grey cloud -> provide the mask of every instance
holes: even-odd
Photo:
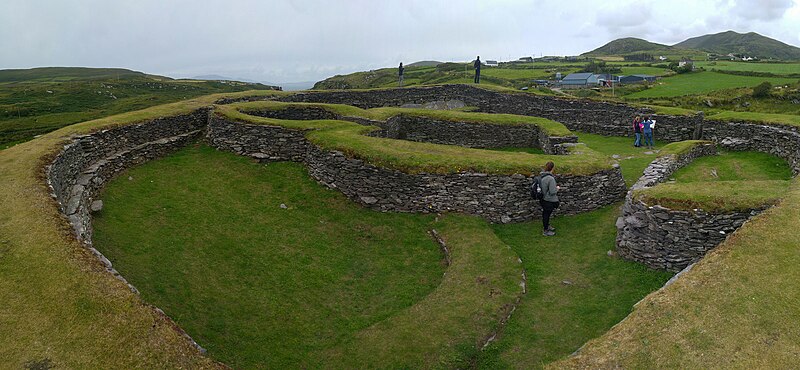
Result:
[[[794,5],[794,0],[735,0],[731,8],[731,13],[736,16],[742,19],[747,20],[770,21],[780,19],[784,16],[785,12]]]
[[[534,54],[573,55],[588,51],[617,37],[632,36],[662,42],[726,30],[745,19],[738,15],[703,21],[708,15],[732,13],[750,5],[725,1],[720,6],[704,1],[680,0],[663,1],[639,0],[601,4],[588,0],[508,0],[496,1],[462,0],[456,4],[445,0],[341,0],[239,0],[228,2],[213,0],[71,0],[3,0],[0,16],[0,50],[13,51],[0,54],[0,68],[25,68],[37,66],[71,66],[124,67],[152,73],[179,76],[214,74],[276,82],[317,80],[333,75],[423,60],[467,61],[480,54],[483,59],[507,60]],[[800,26],[784,15],[781,21],[761,22],[756,32],[799,38]],[[769,1],[758,14],[759,19],[798,11],[786,11],[786,2]]]

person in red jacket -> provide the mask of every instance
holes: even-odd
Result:
[[[634,145],[636,147],[640,147],[641,145],[642,132],[641,117],[637,115],[633,121],[633,128],[635,136],[635,140]]]

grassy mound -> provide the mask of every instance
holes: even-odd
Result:
[[[672,285],[649,296],[638,304],[631,315],[600,338],[589,342],[578,355],[554,364],[551,368],[605,368],[614,367],[637,368],[790,368],[796,366],[800,349],[800,332],[796,324],[800,319],[800,292],[798,288],[800,257],[797,247],[800,243],[800,235],[797,231],[800,214],[800,184],[794,179],[782,202],[752,219],[711,252]]]
[[[0,324],[0,358],[4,364],[13,367],[45,363],[62,368],[140,368],[215,367],[214,362],[203,356],[172,328],[172,324],[145,304],[122,283],[109,274],[91,253],[78,243],[60,214],[43,180],[43,166],[48,163],[48,158],[62,148],[61,144],[71,135],[128,123],[187,112],[209,104],[208,100],[196,99],[70,126],[0,152],[0,235]]]
[[[496,174],[531,174],[533,168],[537,168],[548,161],[557,161],[561,174],[585,175],[612,168],[610,160],[602,155],[584,146],[573,147],[570,155],[563,156],[549,155],[540,155],[518,152],[508,152],[466,148],[462,147],[373,137],[364,135],[378,128],[373,126],[364,126],[347,121],[325,120],[283,120],[253,116],[240,112],[237,104],[217,107],[216,112],[229,119],[245,123],[277,126],[299,130],[308,130],[306,137],[313,143],[325,149],[341,151],[352,157],[358,158],[374,165],[395,169],[409,173],[441,173],[478,172]]]
[[[675,172],[673,176],[676,182],[659,184],[651,188],[635,190],[634,197],[648,204],[656,204],[673,209],[684,210],[701,209],[712,212],[742,211],[750,209],[761,208],[776,204],[789,188],[792,173],[786,162],[777,157],[757,152],[723,152],[719,155],[699,158],[689,165]]]

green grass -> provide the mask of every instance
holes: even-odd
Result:
[[[651,188],[638,190],[633,195],[647,204],[657,204],[671,209],[690,210],[698,208],[713,212],[738,211],[764,207],[775,204],[788,190],[792,173],[786,162],[780,158],[768,154],[756,152],[729,152],[723,151],[719,155],[702,157],[697,159],[687,166],[676,171],[672,177],[676,183],[663,183]]]
[[[574,368],[791,368],[796,366],[800,349],[800,335],[796,323],[800,321],[800,291],[798,287],[800,280],[800,255],[797,251],[800,239],[800,183],[795,179],[779,204],[752,219],[706,256],[672,285],[644,299],[627,319],[599,338],[588,342],[578,355],[551,365],[553,369]]]
[[[659,155],[658,151],[663,149],[664,143],[654,139],[656,145],[653,151],[641,147],[637,148],[633,146],[634,138],[614,137],[610,137],[586,133],[577,133],[580,142],[584,143],[589,147],[608,157],[615,155],[620,156],[617,160],[620,165],[620,169],[627,185],[630,186],[635,183],[642,174],[645,168]]]
[[[607,256],[607,251],[615,249],[616,230],[614,223],[619,214],[618,206],[611,206],[581,215],[555,218],[552,223],[557,229],[557,236],[548,238],[541,235],[541,221],[527,223],[492,226],[498,236],[520,256],[527,271],[529,290],[499,340],[482,353],[478,364],[480,368],[537,368],[572,353],[588,340],[601,335],[629,313],[633,304],[662,285],[672,274],[652,270],[635,263]]]
[[[323,120],[298,121],[294,120],[280,120],[247,115],[238,111],[235,106],[219,106],[216,111],[230,119],[248,123],[278,126],[301,130],[310,130],[306,135],[307,139],[319,147],[343,152],[351,157],[360,159],[377,166],[395,169],[409,173],[445,173],[474,172],[498,174],[521,174],[530,175],[534,168],[538,168],[548,161],[558,161],[561,174],[590,174],[610,167],[609,159],[584,146],[574,146],[570,155],[539,155],[517,152],[505,152],[419,142],[371,137],[364,134],[378,128],[345,121]],[[472,114],[461,112],[451,112],[459,114]]]
[[[657,114],[665,115],[684,116],[692,116],[697,114],[697,110],[675,107],[669,107],[654,105],[644,105],[644,106],[653,110]]]
[[[230,114],[236,114],[231,110],[235,109],[243,113],[253,112],[263,110],[275,111],[293,107],[298,108],[309,107],[320,108],[341,116],[358,117],[374,120],[385,121],[395,116],[402,115],[431,118],[437,120],[458,122],[516,126],[531,125],[541,128],[551,136],[568,136],[572,134],[562,123],[540,117],[506,114],[497,114],[474,112],[459,110],[439,110],[414,108],[383,107],[364,110],[354,106],[339,104],[307,103],[292,103],[269,101],[261,101],[235,104],[219,108]],[[243,118],[239,114],[237,118]]]
[[[673,97],[685,95],[693,95],[709,93],[715,90],[754,86],[766,81],[776,84],[787,84],[796,82],[796,79],[773,77],[766,78],[762,77],[740,76],[724,74],[712,72],[695,72],[689,73],[681,74],[659,80],[652,88],[625,96],[625,99],[652,98],[663,97]]]
[[[487,334],[519,293],[520,268],[515,255],[478,218],[452,215],[436,222],[431,215],[374,212],[360,207],[336,191],[325,189],[309,177],[301,164],[275,162],[266,166],[198,144],[174,154],[126,172],[108,185],[102,196],[106,206],[95,219],[95,244],[142,293],[144,298],[167,312],[217,359],[235,368],[270,367],[359,367],[370,363],[378,367],[461,366],[476,354],[475,342]],[[443,254],[427,232],[437,227],[449,245],[452,261],[444,277]]]
[[[786,162],[781,158],[764,153],[756,152],[740,152],[722,151],[719,155],[702,157],[695,160],[687,166],[676,171],[672,176],[678,183],[721,181],[749,181],[772,180],[789,180],[793,177],[791,170]]]
[[[634,75],[639,74],[657,76],[663,76],[673,74],[672,70],[662,68],[642,66],[638,67],[623,66],[621,67],[622,73],[619,75]]]
[[[800,115],[788,114],[765,113],[753,112],[741,112],[725,111],[709,116],[708,119],[713,120],[729,122],[732,121],[748,121],[795,126],[800,126]]]
[[[670,209],[685,210],[702,209],[709,212],[745,211],[773,205],[779,201],[790,187],[790,181],[784,180],[754,180],[748,181],[693,182],[687,183],[664,183],[651,188],[643,189],[634,191],[634,198],[651,205],[657,204]]]
[[[695,66],[704,68],[708,70],[714,69],[724,71],[736,71],[759,72],[778,74],[796,74],[800,73],[800,63],[769,63],[725,61],[700,61],[695,62]]]
[[[443,270],[441,250],[427,233],[432,226],[433,216],[373,212],[359,207],[334,190],[325,190],[307,176],[301,164],[277,163],[266,166],[203,146],[192,146],[162,160],[154,161],[123,174],[119,179],[109,184],[102,196],[106,208],[95,218],[95,244],[114,264],[118,270],[143,292],[144,299],[162,308],[209,351],[213,357],[235,367],[283,367],[306,363],[310,354],[349,340],[355,333],[389,317],[419,301],[440,284]]]
[[[259,84],[237,84],[214,81],[196,81],[174,80],[163,77],[146,75],[142,73],[118,69],[57,68],[51,69],[13,70],[0,71],[0,80],[8,82],[0,83],[0,149],[71,124],[172,102],[184,100],[214,93],[244,91],[267,87]]]

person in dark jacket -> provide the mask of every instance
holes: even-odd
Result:
[[[404,67],[402,62],[401,62],[398,69],[399,81],[399,87],[401,87],[403,86],[404,78]]]
[[[474,83],[479,85],[480,81],[480,75],[481,63],[480,58],[478,55],[474,63],[475,72]]]
[[[543,196],[543,198],[540,202],[542,209],[543,233],[544,236],[555,236],[555,229],[550,224],[550,218],[553,212],[559,205],[559,200],[557,193],[560,188],[557,184],[554,176],[552,172],[554,168],[554,163],[550,161],[545,164],[544,170],[540,174],[540,185]]]

